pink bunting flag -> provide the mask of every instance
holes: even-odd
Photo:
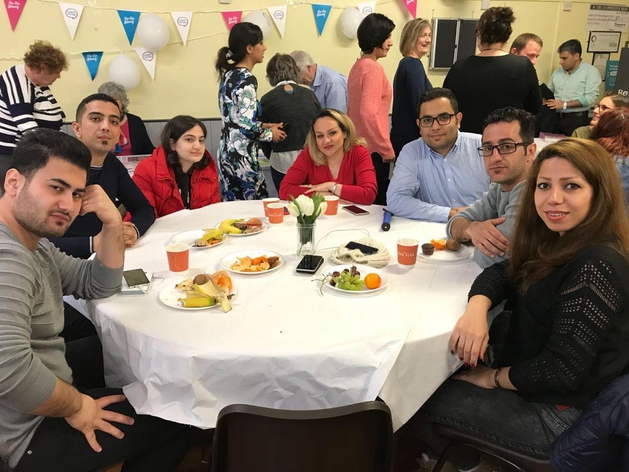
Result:
[[[26,0],[4,0],[6,10],[8,15],[12,30],[14,31],[17,24],[23,11],[24,7],[26,3]]]
[[[407,9],[411,15],[414,19],[417,17],[417,1],[415,0],[402,0],[404,3]]]
[[[241,22],[242,15],[242,11],[230,11],[226,12],[222,12],[222,15],[229,31],[232,29],[234,25]]]

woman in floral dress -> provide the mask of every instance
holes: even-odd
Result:
[[[263,199],[268,196],[265,180],[258,161],[259,141],[281,141],[286,135],[281,129],[282,123],[266,124],[257,121],[261,111],[257,96],[257,81],[251,72],[254,66],[263,61],[266,48],[260,28],[252,23],[244,22],[234,25],[229,36],[228,47],[224,47],[219,50],[215,66],[220,77],[219,96],[219,104],[223,123],[218,156],[222,201]]]

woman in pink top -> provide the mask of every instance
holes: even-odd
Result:
[[[360,57],[350,71],[348,78],[348,114],[355,124],[358,135],[366,139],[366,145],[370,152],[377,177],[378,187],[378,193],[375,204],[386,205],[386,194],[389,182],[390,162],[394,161],[395,155],[390,139],[389,126],[389,114],[392,98],[392,88],[383,67],[376,62],[381,58],[386,57],[393,44],[391,37],[395,24],[387,17],[378,13],[371,13],[361,23],[357,32],[359,46],[362,52]]]
[[[280,198],[284,200],[304,194],[322,193],[328,195],[335,195],[355,203],[369,205],[374,202],[378,189],[375,172],[369,151],[364,147],[365,141],[357,136],[354,125],[348,116],[337,110],[327,108],[320,111],[310,129],[306,143],[307,147],[300,153],[282,181],[279,193]]]

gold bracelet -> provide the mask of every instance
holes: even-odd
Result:
[[[499,380],[499,376],[503,368],[504,367],[499,367],[496,371],[494,375],[494,383],[496,388],[498,388],[502,389],[502,387]]]

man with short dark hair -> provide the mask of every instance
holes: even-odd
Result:
[[[582,44],[576,39],[571,39],[560,45],[558,49],[560,67],[554,71],[547,87],[554,93],[554,99],[545,99],[543,104],[557,112],[554,132],[568,136],[572,135],[573,131],[580,126],[586,126],[589,122],[588,111],[596,102],[602,80],[597,68],[582,61]]]
[[[421,137],[403,147],[397,161],[387,193],[387,206],[392,213],[400,217],[439,222],[445,222],[459,212],[482,196],[489,186],[489,179],[477,150],[481,143],[480,135],[458,131],[463,117],[459,111],[456,96],[447,88],[434,88],[423,93],[420,98],[418,125]]]
[[[154,209],[129,175],[125,167],[111,151],[119,140],[121,113],[117,102],[106,94],[93,94],[83,99],[77,108],[76,121],[72,124],[72,128],[78,139],[89,148],[92,158],[87,184],[99,184],[112,201],[121,203],[131,215],[130,221],[123,222],[125,247],[133,246],[139,237],[143,235],[153,223],[155,219]],[[78,217],[63,238],[54,238],[53,243],[67,254],[82,258],[87,258],[97,251],[102,238],[100,233],[101,223],[93,214],[86,214]]]
[[[486,170],[492,182],[487,192],[469,208],[457,214],[447,223],[446,230],[448,237],[463,242],[471,241],[476,248],[474,258],[478,265],[485,268],[508,257],[509,242],[515,221],[518,205],[519,196],[530,167],[535,157],[536,147],[534,143],[535,117],[526,111],[512,107],[506,107],[493,112],[485,119],[481,145],[477,151],[483,157]]]
[[[533,33],[524,33],[516,37],[510,48],[510,53],[516,55],[528,57],[533,65],[536,65],[536,62],[541,53],[543,46],[543,41],[539,36]]]
[[[346,76],[332,69],[316,63],[310,55],[304,51],[297,50],[290,53],[297,65],[300,72],[299,83],[310,87],[321,104],[322,108],[333,108],[347,114],[347,105],[348,97]]]
[[[124,257],[124,246],[121,216],[113,203],[98,185],[85,186],[91,158],[89,150],[75,138],[56,131],[39,128],[24,134],[17,146],[4,182],[0,205],[0,416],[2,420],[0,447],[0,468],[7,466],[15,472],[36,472],[89,471],[125,461],[125,470],[145,471],[152,470],[174,471],[186,452],[188,444],[188,428],[158,419],[137,414],[118,389],[77,390],[83,386],[72,383],[83,377],[83,373],[71,369],[64,355],[64,339],[58,336],[63,327],[63,294],[88,299],[108,297],[120,290]],[[62,236],[78,214],[93,213],[101,223],[102,240],[95,258],[89,261],[69,257],[54,247],[46,238]]]

